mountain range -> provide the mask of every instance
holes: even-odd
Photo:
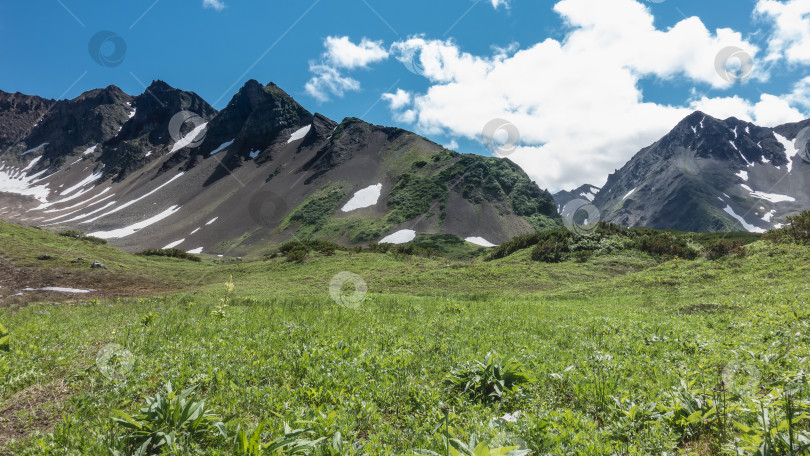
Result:
[[[558,205],[564,205],[573,198],[589,200],[601,213],[601,220],[622,225],[696,232],[735,231],[763,232],[784,225],[786,217],[810,208],[810,154],[808,148],[810,120],[766,128],[734,118],[722,120],[696,111],[684,119],[670,132],[654,144],[641,150],[624,166],[608,177],[606,184],[593,195],[580,188],[572,192],[560,192],[555,195]]]
[[[540,189],[518,166],[508,160],[456,153],[407,130],[370,124],[356,118],[345,118],[339,123],[304,108],[277,85],[248,81],[220,112],[197,95],[155,80],[141,95],[131,96],[115,86],[89,91],[72,100],[52,100],[16,93],[0,92],[0,218],[54,230],[80,230],[129,251],[171,247],[217,255],[239,255],[255,252],[288,240],[326,240],[352,246],[380,242],[402,243],[424,234],[452,234],[484,247],[497,244],[521,234],[561,224],[551,193]]]
[[[198,95],[155,80],[142,94],[133,97],[114,86],[87,92],[71,100],[57,100],[0,91],[0,218],[54,230],[80,230],[129,251],[169,247],[220,255],[243,255],[291,240],[326,240],[352,246],[378,242],[405,243],[419,235],[452,234],[485,248],[539,229],[560,226],[562,209],[572,200],[582,200],[598,208],[602,220],[622,225],[688,231],[764,231],[784,225],[786,218],[810,207],[810,120],[768,128],[734,118],[721,120],[698,111],[688,116],[663,138],[640,151],[600,187],[588,185],[553,195],[537,186],[522,169],[509,160],[454,152],[414,133],[399,128],[378,126],[350,117],[338,122],[304,108],[278,86],[249,80],[219,112]]]

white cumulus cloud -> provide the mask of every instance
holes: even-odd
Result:
[[[563,41],[548,39],[527,48],[481,56],[464,52],[455,42],[414,37],[395,43],[391,48],[391,54],[408,65],[416,64],[431,84],[424,93],[394,93],[386,96],[396,120],[409,123],[423,133],[480,140],[484,125],[493,119],[506,119],[520,130],[520,144],[509,158],[521,166],[539,185],[553,190],[576,187],[584,183],[603,185],[608,174],[620,167],[642,148],[656,141],[696,108],[719,117],[731,116],[770,124],[801,120],[803,116],[791,98],[764,94],[756,103],[722,94],[734,84],[719,75],[715,60],[722,49],[734,46],[755,59],[760,50],[732,29],[708,30],[699,18],[687,18],[666,29],[656,29],[650,9],[637,0],[560,0],[553,7],[570,29]],[[644,99],[640,81],[651,77],[663,81],[684,81],[713,87],[715,98],[697,96],[678,105],[659,104]],[[755,72],[752,78],[765,80],[769,75]]]
[[[328,101],[331,95],[342,97],[347,92],[360,90],[360,82],[350,77],[344,76],[337,69],[327,65],[311,64],[310,71],[316,74],[305,84],[305,91],[320,102]]]
[[[359,81],[342,73],[343,70],[350,70],[358,68],[366,68],[370,64],[384,60],[389,57],[388,51],[382,47],[382,41],[372,41],[364,37],[359,44],[354,44],[347,36],[339,37],[329,36],[324,41],[325,51],[322,55],[319,62],[310,62],[310,71],[314,75],[305,85],[306,92],[320,102],[328,101],[332,95],[342,98],[346,92],[359,91],[361,87]]]
[[[786,2],[771,0],[759,0],[756,6],[756,12],[768,20],[773,21],[774,31],[768,43],[768,60],[776,60],[784,58],[793,63],[810,64],[810,0],[790,0]]]
[[[382,41],[372,41],[364,37],[359,44],[355,44],[350,41],[349,37],[344,36],[342,37],[327,37],[324,43],[326,50],[324,56],[327,61],[335,67],[340,68],[352,69],[360,67],[367,67],[368,65],[388,58],[388,51],[382,45]]]
[[[203,0],[203,7],[209,9],[213,9],[218,11],[222,11],[225,7],[226,6],[224,2],[220,0]]]

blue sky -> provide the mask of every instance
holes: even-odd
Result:
[[[810,61],[810,6],[806,0],[461,0],[394,2],[379,0],[308,0],[297,2],[269,0],[152,0],[117,2],[90,0],[40,0],[0,3],[0,90],[69,99],[87,90],[114,84],[131,94],[139,94],[155,78],[179,88],[196,92],[220,110],[247,79],[276,82],[312,112],[320,112],[336,120],[353,115],[374,123],[408,128],[460,151],[508,156],[523,167],[541,186],[556,190],[587,182],[599,185],[638,150],[656,140],[695,108],[719,117],[734,116],[768,125],[810,117],[810,80],[805,79]],[[87,47],[99,31],[111,31],[127,45],[122,61],[116,66],[96,63]],[[731,46],[739,50],[726,69],[732,71],[750,57],[751,68],[739,82],[724,79],[714,61],[719,52]],[[497,118],[516,126],[519,136],[507,138],[508,130],[498,129],[489,150],[481,133]],[[114,50],[111,41],[100,50],[101,56]]]

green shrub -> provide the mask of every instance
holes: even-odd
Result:
[[[430,179],[405,173],[400,175],[397,183],[391,191],[388,202],[388,207],[392,209],[388,219],[389,223],[394,225],[414,219],[428,212],[434,200],[439,199],[446,201],[449,195],[447,186],[443,183]]]
[[[75,230],[66,230],[58,233],[59,236],[72,238],[100,245],[106,245],[107,241],[103,239],[92,236],[88,236],[83,232]]]
[[[343,190],[338,186],[333,185],[322,189],[314,194],[291,213],[288,219],[282,226],[283,229],[288,228],[292,223],[301,222],[303,226],[319,228],[323,225],[328,218],[338,207],[340,203],[346,196]]]
[[[518,251],[535,246],[541,242],[546,240],[553,239],[559,242],[566,241],[574,237],[566,228],[558,228],[558,229],[542,231],[530,234],[518,236],[509,241],[502,244],[493,251],[486,259],[488,261],[504,258]]]
[[[677,257],[685,259],[693,259],[697,257],[698,252],[689,247],[688,242],[684,239],[675,237],[666,233],[658,232],[649,232],[636,237],[633,244],[633,248],[649,254],[662,256]]]
[[[788,225],[782,228],[770,231],[764,235],[764,239],[774,241],[789,242],[793,242],[805,245],[810,245],[810,210],[800,213],[799,215],[786,217]]]
[[[303,248],[298,248],[300,249],[295,249],[287,251],[284,255],[288,262],[303,263],[305,260],[308,254],[307,250]]]
[[[532,377],[526,370],[524,365],[513,358],[502,358],[495,352],[489,352],[483,362],[477,361],[452,372],[445,378],[445,384],[449,386],[452,391],[461,392],[467,394],[473,399],[486,402],[491,401],[500,401],[505,393],[512,390],[519,385],[533,381]]]
[[[317,252],[327,256],[332,256],[337,250],[347,250],[347,249],[337,244],[325,241],[311,240],[305,241],[290,241],[283,244],[279,247],[279,251],[289,259],[291,256],[295,259],[289,261],[303,261],[301,257],[301,252],[303,252],[305,257],[308,252]]]
[[[188,252],[178,249],[173,248],[171,249],[156,249],[146,250],[139,253],[136,255],[145,256],[156,256],[176,258],[186,260],[197,262],[201,262],[201,258],[195,255],[187,253]]]
[[[189,398],[194,388],[187,389],[178,394],[173,391],[171,383],[167,383],[165,392],[159,392],[153,397],[146,398],[146,404],[134,417],[118,410],[114,412],[113,421],[124,428],[124,434],[120,439],[127,450],[125,454],[176,454],[179,450],[202,445],[213,440],[226,436],[225,426],[222,420],[210,410],[206,409],[204,401],[194,401]]]
[[[593,251],[585,250],[581,250],[572,253],[572,256],[577,262],[582,263],[586,262],[595,255]]]
[[[743,248],[743,243],[740,241],[728,241],[718,240],[706,246],[705,251],[706,258],[713,260],[719,259],[732,254],[741,257],[745,255],[745,251]]]
[[[387,253],[393,246],[393,244],[385,243],[373,243],[366,246],[366,250],[371,253]]]
[[[506,446],[494,447],[489,447],[493,443],[485,440],[480,442],[474,433],[470,439],[469,443],[453,438],[446,437],[446,442],[445,444],[450,456],[526,456],[532,453],[532,450],[522,449],[518,446],[511,446],[507,442]],[[438,453],[430,450],[421,450],[414,450],[414,455],[435,456],[447,456],[447,452]]]
[[[557,263],[563,261],[570,252],[568,241],[567,239],[551,238],[543,240],[532,249],[531,256],[532,260],[549,263]]]
[[[6,352],[10,351],[10,337],[9,333],[4,326],[0,323],[0,351],[4,351]]]

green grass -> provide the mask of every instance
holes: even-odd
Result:
[[[12,258],[51,254],[59,258],[40,267],[69,267],[60,260],[75,255],[125,265],[149,278],[169,274],[184,293],[79,301],[66,306],[43,302],[16,309],[0,308],[0,324],[9,331],[10,352],[0,352],[0,409],[14,412],[0,417],[1,428],[22,429],[11,442],[0,430],[0,451],[24,455],[57,454],[106,455],[132,441],[133,433],[112,419],[121,411],[132,416],[170,382],[177,391],[194,388],[189,401],[204,401],[207,412],[226,419],[227,438],[207,434],[171,454],[235,454],[237,429],[263,443],[280,442],[296,428],[323,454],[410,454],[418,448],[445,454],[447,438],[491,440],[490,448],[518,445],[539,454],[753,454],[766,435],[775,448],[780,438],[807,436],[810,405],[804,372],[808,372],[810,247],[758,241],[746,246],[747,256],[720,259],[668,260],[631,250],[596,256],[581,264],[571,259],[555,265],[532,261],[530,248],[493,261],[338,251],[329,257],[313,253],[300,265],[278,258],[255,262],[219,264],[145,258],[27,228],[0,224],[4,253]],[[452,380],[464,377],[494,352],[518,364],[528,380],[501,391],[496,401],[457,391]],[[336,304],[329,294],[332,278],[349,271],[364,281],[370,291],[356,310]],[[111,380],[95,364],[100,349],[114,343],[132,355],[133,364],[117,363]],[[768,431],[759,423],[763,410],[768,411]],[[67,394],[46,394],[60,384]],[[233,275],[232,292],[222,284]],[[767,454],[789,454],[776,448]]]

